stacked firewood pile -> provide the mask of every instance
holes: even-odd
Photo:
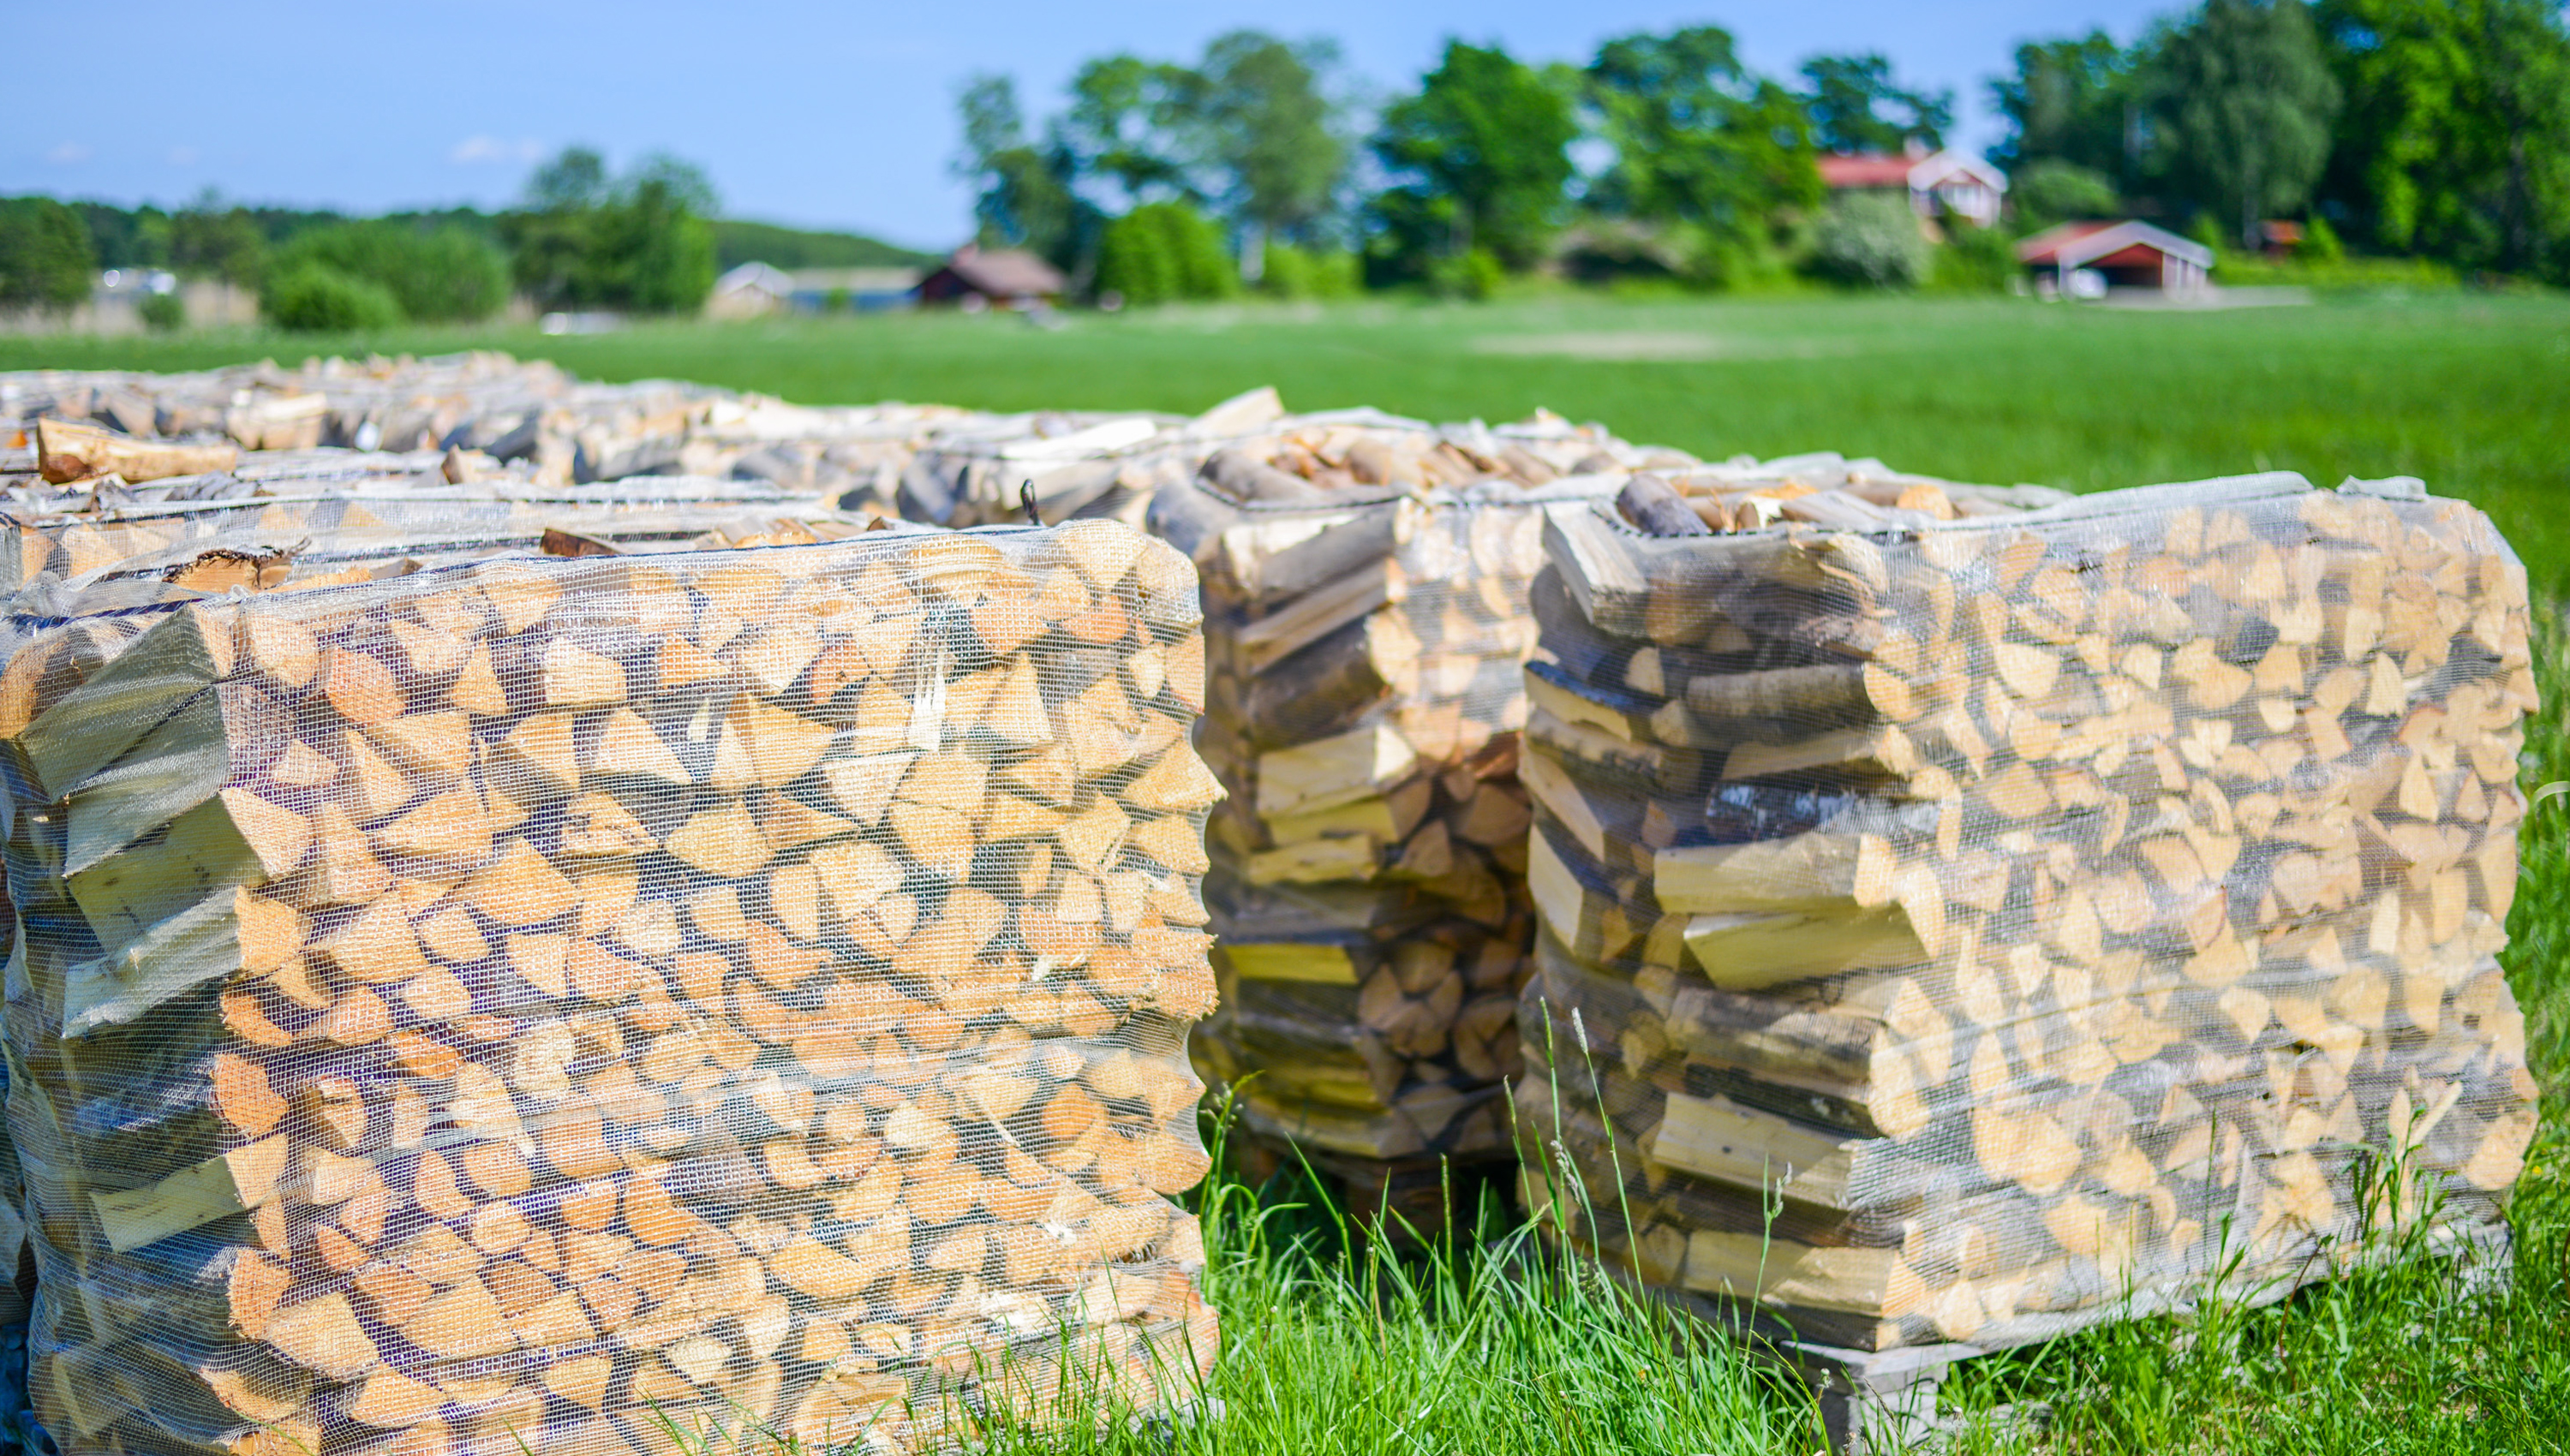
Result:
[[[548,362],[520,363],[502,354],[472,353],[440,358],[309,361],[293,371],[268,363],[188,374],[37,372],[0,375],[0,416],[32,445],[40,420],[90,426],[153,448],[90,461],[126,484],[232,472],[242,452],[262,453],[270,470],[317,463],[296,458],[318,449],[395,456],[421,451],[473,453],[551,487],[676,475],[764,482],[791,495],[888,513],[903,471],[915,451],[950,429],[973,427],[985,417],[939,406],[804,407],[705,386],[661,381],[616,384],[578,383]]]
[[[1268,1141],[1291,1140],[1350,1185],[1356,1203],[1390,1196],[1411,1216],[1433,1216],[1442,1190],[1436,1158],[1504,1159],[1508,1144],[1499,1084],[1516,1068],[1512,1011],[1533,928],[1523,887],[1527,810],[1517,779],[1517,733],[1525,717],[1520,665],[1536,636],[1525,593],[1538,564],[1544,514],[1609,492],[1644,461],[1687,464],[1545,416],[1518,426],[1436,429],[1370,413],[1294,418],[1210,454],[1196,482],[1153,503],[1151,528],[1193,554],[1204,577],[1211,679],[1199,745],[1229,792],[1208,836],[1222,1010],[1198,1035],[1200,1061],[1213,1081],[1236,1085],[1246,1129]]]
[[[110,562],[32,618],[0,678],[23,942],[6,1023],[41,1294],[32,1341],[37,1409],[63,1441],[165,1450],[670,1451],[751,1426],[822,1446],[901,1449],[1008,1409],[1053,1416],[1055,1389],[1100,1375],[1144,1399],[1212,1354],[1194,1224],[1165,1200],[1202,1172],[1184,1038],[1213,995],[1199,899],[1201,817],[1220,789],[1185,741],[1204,681],[1192,570],[1178,554],[1106,522],[981,538],[896,530],[790,548],[625,550],[606,525],[581,520],[591,551],[418,557],[398,524],[316,537],[360,575],[201,582]]]
[[[763,481],[657,478],[612,488],[547,488],[523,462],[508,466],[465,451],[393,453],[324,449],[240,453],[224,442],[208,463],[205,445],[137,439],[106,427],[39,416],[30,443],[51,442],[50,472],[36,469],[45,450],[29,449],[0,483],[13,504],[14,528],[0,535],[0,581],[17,590],[20,616],[80,615],[139,609],[230,590],[271,591],[364,582],[500,553],[597,554],[720,548],[845,539],[880,521],[815,509]],[[20,1212],[23,1198],[15,1145],[0,1136],[0,1325],[13,1327],[16,1378],[0,1373],[6,1413],[25,1410],[26,1286],[34,1274]],[[39,684],[28,673],[62,670],[58,662],[27,658],[0,691],[20,714]],[[133,490],[112,469],[122,466],[150,485]],[[219,475],[178,476],[206,464],[228,465]],[[14,939],[15,915],[0,915]]]
[[[1114,519],[1141,528],[1151,502],[1164,492],[1185,487],[1210,453],[1239,436],[1273,425],[1284,413],[1275,390],[1261,387],[1224,401],[1195,417],[1142,413],[1048,412],[987,417],[947,429],[917,453],[904,473],[896,504],[903,519],[960,527],[1027,522],[1030,507],[1038,520]]]
[[[2113,493],[2033,512],[2022,497],[1833,464],[1802,462],[1637,480],[1622,507],[1557,518],[1547,535],[1522,776],[1535,804],[1528,878],[1543,925],[1539,972],[1522,1001],[1530,1064],[1518,1100],[1532,1194],[1566,1234],[1681,1302],[1784,1322],[1801,1339],[1862,1350],[1921,1343],[2009,1344],[2222,1286],[2273,1293],[2359,1257],[2365,1231],[2422,1220],[2449,1246],[2490,1242],[2535,1122],[2522,1019],[2494,959],[2515,883],[2520,720],[2535,706],[2524,573],[2482,515],[2398,480],[2318,492],[2291,476]]]

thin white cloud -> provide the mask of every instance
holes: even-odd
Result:
[[[449,153],[449,161],[455,165],[532,164],[543,156],[542,144],[534,138],[511,140],[478,133],[457,144]]]
[[[46,162],[59,166],[75,166],[88,162],[93,155],[92,149],[84,144],[67,141],[56,146],[45,154]]]
[[[167,156],[168,164],[177,167],[191,167],[197,164],[200,159],[200,152],[195,147],[182,146],[171,149]]]

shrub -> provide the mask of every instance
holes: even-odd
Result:
[[[2185,236],[2214,252],[2219,257],[2230,252],[2234,241],[2225,231],[2222,225],[2209,210],[2199,210],[2190,221]]]
[[[1108,224],[1101,239],[1096,290],[1117,292],[1131,305],[1229,297],[1239,289],[1237,270],[1218,227],[1184,202],[1145,203]]]
[[[288,330],[341,332],[390,328],[403,322],[402,309],[390,291],[378,283],[355,277],[321,262],[306,261],[272,273],[261,299],[262,311],[275,326]]]
[[[2101,173],[2064,161],[2044,160],[2028,164],[2012,177],[2008,197],[2024,227],[2035,231],[2064,221],[2111,218],[2121,215],[2125,209],[2111,182]]]
[[[496,247],[463,227],[451,224],[425,228],[394,220],[332,224],[297,235],[277,254],[274,265],[279,273],[290,273],[305,264],[318,264],[350,278],[369,282],[389,293],[407,319],[419,322],[469,322],[492,315],[505,302],[509,285],[507,263]]]
[[[2020,270],[2010,238],[1998,228],[1983,228],[1958,218],[1947,221],[1945,244],[1934,249],[1929,283],[1939,291],[1966,293],[2003,292]]]
[[[2297,259],[2320,263],[2337,263],[2345,260],[2346,252],[2342,241],[2336,231],[2326,219],[2316,216],[2310,220],[2300,244],[2294,249]]]
[[[1358,258],[1354,253],[1330,248],[1303,248],[1271,241],[1264,249],[1260,288],[1275,296],[1288,299],[1337,299],[1355,296],[1360,288]]]
[[[1905,196],[1865,191],[1835,198],[1819,221],[1809,266],[1820,277],[1847,285],[1880,288],[1909,288],[1925,280],[1930,268],[1930,246]]]
[[[178,291],[148,294],[138,306],[139,315],[146,327],[156,332],[175,332],[186,325],[186,311],[184,301]]]
[[[69,206],[47,197],[0,198],[0,305],[18,305],[60,310],[75,306],[89,297],[94,275],[94,252],[88,229]]]

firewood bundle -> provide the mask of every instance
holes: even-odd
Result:
[[[1988,1348],[2190,1298],[2212,1282],[2272,1294],[2363,1257],[2366,1233],[2403,1225],[2444,1246],[2491,1245],[2536,1119],[2521,1016],[2494,959],[2515,883],[2520,719],[2535,706],[2524,572],[2482,515],[2396,480],[2317,493],[2295,476],[2113,493],[2010,517],[1928,510],[1906,531],[1846,531],[1794,524],[1653,538],[1605,511],[1557,519],[1547,537],[1522,776],[1535,805],[1528,877],[1543,926],[1539,971],[1522,1002],[1530,1065],[1517,1098],[1532,1193],[1571,1238],[1679,1301],[1785,1324],[1798,1338],[1862,1350],[1944,1341]]]
[[[80,448],[43,451],[38,461],[47,482],[64,483],[112,474],[128,485],[231,471],[242,451],[276,458],[326,449],[379,453],[456,450],[519,466],[530,479],[557,486],[679,474],[767,482],[786,492],[888,514],[897,484],[913,453],[948,430],[973,426],[987,417],[940,406],[800,407],[765,397],[670,381],[606,384],[576,382],[554,365],[481,352],[438,358],[311,361],[291,372],[269,363],[189,374],[39,372],[0,375],[0,415],[32,438],[39,420],[91,428],[59,431]]]
[[[793,544],[841,539],[866,529],[873,518],[824,512],[780,517],[764,497],[724,500],[726,483],[654,480],[591,501],[592,492],[541,492],[516,474],[477,484],[511,493],[461,502],[407,490],[415,482],[382,474],[382,455],[323,451],[247,456],[235,473],[262,488],[291,477],[297,485],[353,494],[275,497],[38,518],[0,534],[0,580],[18,587],[18,612],[36,616],[129,610],[189,601],[231,590],[288,591],[374,580],[498,553],[598,554]],[[25,1244],[20,1173],[14,1145],[0,1125],[0,1274],[16,1274]],[[0,669],[0,696],[22,709],[48,662],[30,658],[13,675]],[[0,1325],[23,1323],[27,1307],[16,1284],[0,1279]],[[16,923],[0,887],[0,953],[13,941]]]
[[[8,852],[23,940],[6,1010],[15,1126],[41,1278],[33,1341],[37,1410],[65,1444],[169,1451],[662,1455],[749,1430],[828,1448],[911,1449],[1008,1410],[1053,1415],[1057,1388],[1096,1377],[1148,1401],[1213,1353],[1194,1222],[1166,1201],[1203,1172],[1184,1037],[1214,994],[1198,891],[1203,813],[1221,790],[1186,741],[1204,686],[1194,575],[1178,553],[1105,522],[978,537],[898,530],[802,547],[478,560],[345,585],[214,595],[43,618],[0,672],[0,722],[15,810]]]
[[[1110,519],[1141,528],[1151,500],[1190,481],[1208,454],[1236,436],[1274,424],[1284,413],[1275,390],[1263,386],[1224,401],[1193,417],[1146,413],[1047,412],[989,417],[952,426],[918,452],[903,474],[894,512],[906,520],[962,527],[1026,522],[1030,501],[1039,520]]]
[[[292,451],[327,445],[398,451],[441,445],[458,432],[492,434],[479,421],[517,420],[570,390],[571,378],[548,361],[517,361],[504,353],[473,351],[424,359],[311,360],[290,371],[270,361],[189,373],[159,374],[125,371],[36,371],[0,374],[0,416],[28,428],[40,417],[90,421],[139,439],[225,439],[247,451]]]
[[[1512,1013],[1533,925],[1523,887],[1527,810],[1517,779],[1517,734],[1525,714],[1519,667],[1535,638],[1525,590],[1539,563],[1544,512],[1580,507],[1623,477],[1575,473],[1630,468],[1641,454],[1603,434],[1543,418],[1518,427],[1436,429],[1368,414],[1298,418],[1212,454],[1195,485],[1154,502],[1151,527],[1195,556],[1205,581],[1211,680],[1199,745],[1229,793],[1209,830],[1222,1010],[1199,1031],[1198,1055],[1211,1080],[1234,1085],[1248,1132],[1296,1145],[1354,1185],[1378,1192],[1401,1180],[1404,1160],[1504,1158],[1507,1142],[1499,1084],[1517,1067]]]

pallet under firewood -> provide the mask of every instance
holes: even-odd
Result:
[[[1915,1456],[1939,1449],[1954,1428],[1953,1418],[1940,1415],[1939,1393],[1959,1364],[2005,1353],[2020,1346],[1942,1342],[1878,1351],[1849,1348],[1797,1337],[1791,1327],[1770,1318],[1744,1314],[1740,1305],[1658,1288],[1644,1288],[1610,1266],[1608,1273],[1625,1286],[1684,1311],[1703,1326],[1729,1332],[1754,1358],[1790,1370],[1812,1390],[1832,1456]],[[2515,1249],[2504,1225],[2481,1228],[2436,1249],[2433,1256],[2452,1261],[2457,1277],[2474,1290],[2503,1291],[2513,1280]],[[2220,1298],[2236,1307],[2262,1307],[2291,1297],[2303,1284],[2273,1280],[2253,1286],[2221,1291]],[[2154,1307],[2148,1313],[2184,1313],[2198,1303]]]

